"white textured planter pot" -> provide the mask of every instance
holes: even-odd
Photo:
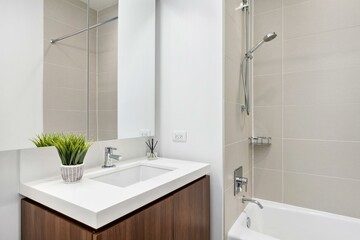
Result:
[[[61,175],[63,179],[66,183],[71,183],[79,181],[82,178],[84,169],[84,162],[83,164],[73,165],[61,165]]]

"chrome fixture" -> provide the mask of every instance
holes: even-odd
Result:
[[[240,5],[240,6],[234,9],[238,11],[239,10],[244,10],[244,9],[249,7],[249,3],[248,0],[243,0],[242,4],[241,2]]]
[[[263,37],[263,40],[262,40],[257,44],[250,50],[245,54],[246,57],[251,59],[253,58],[252,53],[256,51],[263,43],[268,42],[274,39],[275,37],[276,39],[277,34],[275,32],[271,32],[269,33]]]
[[[258,145],[270,145],[271,143],[272,138],[270,137],[263,137],[257,136],[259,137],[249,137],[249,144]]]
[[[251,226],[251,221],[250,217],[247,216],[246,220],[246,224],[247,228],[250,228]]]
[[[249,81],[250,73],[250,66],[249,62],[250,58],[244,57],[241,64],[241,77],[243,82],[243,86],[245,103],[241,108],[242,113],[246,110],[247,115],[251,114],[250,113],[250,102],[249,104],[250,98],[249,99],[250,87]],[[246,33],[245,42],[246,44],[245,48],[246,52],[248,52],[250,48],[251,36],[251,24],[250,20],[251,20],[249,8],[250,8],[250,0],[243,0],[242,4],[238,10],[240,9],[245,13],[246,23]],[[246,59],[246,71],[245,73],[244,69],[244,62]]]
[[[113,154],[113,150],[117,150],[117,148],[109,147],[105,147],[105,156],[104,165],[101,167],[106,168],[115,167],[115,165],[111,162],[114,160],[118,161],[120,160],[122,156],[120,155],[115,155]]]
[[[248,180],[246,177],[243,177],[243,169],[241,166],[234,171],[234,196],[239,193],[245,190],[245,192],[247,192],[247,188]]]
[[[271,32],[264,36],[264,37],[261,41],[252,48],[249,51],[248,44],[246,44],[246,49],[247,51],[241,63],[241,76],[243,83],[244,96],[245,100],[245,105],[240,109],[245,112],[245,109],[248,116],[250,113],[250,97],[249,99],[250,91],[250,82],[249,84],[250,76],[250,61],[253,57],[253,55],[252,55],[263,43],[268,42],[276,38],[277,34],[275,32]],[[247,30],[247,35],[249,30]],[[249,39],[248,37],[245,39]]]
[[[246,35],[245,39],[246,45],[246,53],[241,63],[241,76],[243,84],[244,95],[245,103],[241,108],[242,112],[246,111],[247,115],[250,115],[250,78],[250,60],[253,58],[252,53],[258,49],[264,42],[268,42],[272,40],[277,36],[275,32],[268,33],[262,40],[251,49],[250,50],[251,34],[251,24],[250,9],[252,5],[250,0],[243,0],[239,7],[235,8],[236,11],[241,10],[245,13],[246,21]]]
[[[73,33],[66,35],[65,36],[50,40],[51,43],[54,44],[57,42],[65,39],[79,34],[83,32],[88,31],[92,29],[113,21],[118,19],[117,15],[116,17],[111,18],[102,22],[100,22],[94,25],[83,29]]]
[[[248,202],[255,203],[260,209],[264,209],[263,208],[262,204],[258,201],[254,199],[250,198],[246,198],[244,195],[242,198],[242,203],[244,203]]]

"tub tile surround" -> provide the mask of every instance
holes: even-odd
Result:
[[[284,202],[289,204],[301,206],[351,217],[359,218],[360,214],[360,181],[347,178],[338,178],[293,172],[284,172]]]
[[[254,193],[255,197],[262,199],[271,200],[271,201],[282,202],[282,182],[283,180],[282,175],[283,175],[281,170],[255,168],[254,171],[254,177],[255,175],[254,184]]]
[[[245,26],[243,15],[241,11],[235,11],[235,8],[239,6],[242,0],[230,0],[225,2],[225,6],[226,10],[225,14],[225,66],[224,95],[223,99],[224,109],[224,136],[225,140],[223,149],[224,153],[223,187],[224,203],[224,239],[227,239],[227,232],[240,214],[246,205],[241,203],[241,195],[252,196],[252,175],[251,148],[248,143],[248,138],[251,133],[251,118],[241,111],[241,107],[244,103],[243,86],[240,76],[240,66],[244,50]],[[234,197],[233,171],[240,166],[243,166],[243,175],[249,179],[248,190],[246,193],[242,193]]]
[[[257,135],[269,135],[274,138],[271,147],[256,147],[254,155],[254,195],[257,197],[320,210],[360,218],[359,206],[360,194],[359,190],[360,168],[358,158],[360,151],[360,131],[359,127],[360,113],[359,81],[360,45],[355,39],[360,38],[360,2],[355,0],[345,0],[343,9],[338,9],[338,1],[312,0],[283,0],[281,5],[275,3],[271,5],[265,0],[255,1],[254,36],[261,36],[270,31],[280,31],[276,39],[281,47],[271,42],[265,45],[274,52],[281,51],[281,56],[274,65],[281,64],[281,68],[276,70],[264,67],[270,59],[263,56],[271,51],[259,50],[254,59],[255,131]]]

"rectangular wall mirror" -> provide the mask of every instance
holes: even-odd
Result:
[[[21,132],[17,134],[19,144],[13,143],[6,148],[6,135],[10,135],[11,131],[2,136],[0,150],[30,147],[29,133],[54,132],[71,132],[84,134],[92,141],[153,136],[155,129],[155,0],[44,0],[43,25],[43,39],[42,100],[41,113],[37,113],[38,122],[35,129],[30,129],[22,138]],[[15,129],[16,125],[12,126],[8,120],[2,128]],[[19,111],[27,111],[20,106]],[[19,59],[22,53],[18,51]]]

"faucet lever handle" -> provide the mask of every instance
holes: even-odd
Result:
[[[117,148],[111,147],[105,147],[105,152],[111,154],[112,154],[113,150],[117,150]]]
[[[239,191],[242,191],[243,185],[245,189],[245,192],[247,192],[247,190],[248,178],[244,177],[236,177],[236,182],[238,185]]]

